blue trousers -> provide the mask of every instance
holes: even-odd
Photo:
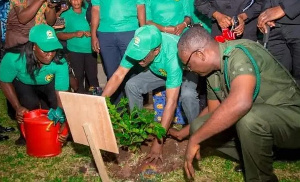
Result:
[[[143,99],[142,94],[145,94],[158,88],[165,86],[165,79],[160,78],[154,74],[149,70],[137,75],[131,78],[126,84],[125,89],[126,95],[129,100],[129,104],[131,111],[136,105],[139,109],[143,107]],[[189,123],[193,121],[199,114],[200,110],[200,106],[198,96],[197,89],[196,91],[198,80],[198,75],[191,72],[187,72],[184,76],[183,81],[181,88],[179,100],[182,104],[182,107],[185,114]]]
[[[100,51],[102,58],[102,60],[104,71],[107,77],[108,81],[119,66],[122,58],[124,54],[129,43],[133,37],[135,31],[128,31],[126,32],[97,32],[97,34],[99,41]],[[111,98],[112,103],[116,104],[123,95],[124,85],[123,87],[121,86],[115,93]]]

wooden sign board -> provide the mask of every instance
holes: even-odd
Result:
[[[89,126],[90,136],[93,140],[95,144],[95,148],[115,153],[119,154],[119,152],[112,126],[110,118],[105,99],[105,97],[99,96],[80,94],[73,93],[67,92],[59,92],[59,94],[62,104],[70,129],[74,142],[85,145],[89,146],[88,139],[86,135],[86,131],[84,130],[84,126]]]

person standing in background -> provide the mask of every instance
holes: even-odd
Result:
[[[4,54],[4,44],[6,29],[6,25],[7,17],[9,10],[9,0],[4,0],[0,2],[0,63]],[[16,130],[12,127],[5,127],[1,125],[0,126],[0,141],[8,140],[9,138],[10,137],[6,135],[2,135],[2,133],[10,132]],[[1,90],[1,86],[0,88]]]
[[[145,6],[144,0],[92,0],[92,9],[91,32],[92,48],[96,53],[101,53],[104,70],[108,80],[110,79],[120,64],[121,60],[130,41],[133,38],[135,30],[140,26],[145,25]],[[124,87],[122,87],[112,96],[111,100],[113,103],[117,103],[123,94]]]
[[[7,25],[7,29],[5,43],[5,50],[18,46],[22,46],[28,42],[29,31],[34,25],[41,24],[47,24],[51,26],[55,23],[56,19],[56,15],[55,8],[56,4],[51,3],[46,0],[37,1],[33,0],[10,0],[10,11],[8,16]]]
[[[195,6],[197,10],[212,19],[212,37],[214,37],[222,34],[222,29],[230,28],[233,24],[233,16],[238,17],[239,25],[233,30],[239,38],[248,39],[255,41],[257,40],[257,28],[256,26],[257,22],[257,18],[260,12],[260,4],[261,0],[257,1],[253,0],[240,0],[236,1],[232,0],[225,1],[219,0],[212,1],[208,0],[195,0]]]
[[[299,35],[300,27],[300,0],[291,0],[287,1],[281,0],[268,0],[270,1],[265,1],[262,7],[263,12],[259,15],[258,20],[258,27],[262,33],[266,33],[266,27],[267,25],[271,27],[269,39],[267,46],[268,50],[277,58],[278,61],[290,71],[297,82],[298,85],[300,85],[300,33]]]
[[[154,25],[162,32],[168,33],[176,35],[181,35],[182,33],[187,27],[191,22],[191,11],[190,7],[189,0],[177,0],[179,1],[169,0],[164,1],[158,0],[147,0],[145,1],[146,7],[146,24],[153,25]]]
[[[91,43],[91,38],[90,27],[88,22],[86,18],[86,13],[88,5],[89,4],[82,0],[70,0],[71,8],[62,14],[61,16],[65,21],[65,28],[61,31],[57,32],[57,37],[61,40],[67,40],[67,48],[69,52],[70,65],[73,69],[76,77],[78,81],[78,88],[75,92],[81,93],[85,93],[84,79],[86,74],[88,83],[92,87],[99,87],[99,84],[97,76],[97,55],[92,53]]]

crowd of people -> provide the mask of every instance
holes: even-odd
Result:
[[[144,103],[144,95],[162,87],[166,92],[166,101],[160,124],[167,130],[169,135],[180,140],[188,137],[189,141],[186,150],[184,168],[188,178],[194,177],[195,173],[192,163],[195,156],[199,160],[201,147],[216,143],[217,149],[240,162],[246,181],[279,181],[273,171],[273,148],[300,148],[300,144],[297,140],[300,134],[300,35],[296,33],[300,26],[300,0],[240,0],[236,1],[210,0],[168,0],[164,1],[150,0],[71,0],[54,2],[50,0],[9,0],[10,7],[7,19],[5,38],[3,42],[4,54],[0,66],[0,87],[7,99],[9,116],[17,120],[18,125],[23,122],[23,113],[37,108],[61,110],[62,106],[57,91],[70,91],[85,94],[92,90],[94,94],[112,98],[113,103],[117,103],[124,96],[128,98],[130,110],[135,107],[142,108]],[[146,163],[157,164],[163,162],[162,156],[164,140],[154,139]],[[178,100],[186,119],[186,126],[179,131],[171,127]],[[108,81],[102,92],[97,77],[97,54],[101,55],[103,67]],[[235,40],[228,40],[222,43],[213,38],[225,32],[231,32]],[[206,108],[200,108],[199,89],[206,90]],[[27,144],[22,134],[16,142],[17,146]],[[0,126],[0,133],[12,131],[13,128]],[[0,140],[7,140],[8,136],[0,135]],[[62,142],[66,141],[66,136],[59,136]],[[201,83],[200,79],[206,79],[206,84]],[[263,36],[265,45],[261,45]]]

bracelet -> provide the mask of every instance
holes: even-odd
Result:
[[[164,31],[166,34],[166,26],[164,26]]]
[[[185,25],[186,28],[188,26],[186,22],[185,21],[183,22]]]

